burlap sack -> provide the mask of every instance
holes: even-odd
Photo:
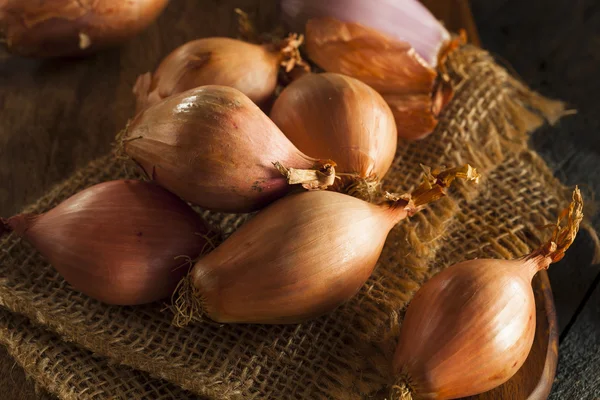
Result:
[[[404,307],[422,283],[438,270],[459,261],[476,257],[511,258],[525,254],[541,241],[539,226],[554,220],[559,208],[568,203],[566,193],[537,155],[528,149],[526,133],[544,123],[541,114],[553,122],[563,111],[561,103],[545,100],[508,75],[486,52],[466,46],[452,55],[447,63],[457,91],[434,134],[426,140],[413,143],[400,143],[394,165],[386,177],[386,189],[404,193],[420,182],[421,164],[434,166],[470,163],[478,168],[484,178],[479,186],[459,185],[450,196],[400,224],[391,232],[375,272],[357,296],[331,314],[306,324],[281,326],[251,325],[222,325],[208,321],[180,328],[170,325],[171,315],[159,304],[137,307],[110,307],[75,292],[29,245],[12,235],[0,241],[0,303],[12,311],[23,314],[37,323],[57,332],[64,338],[107,358],[109,363],[96,363],[84,372],[68,369],[64,362],[54,368],[69,376],[68,385],[80,387],[80,381],[98,378],[110,363],[122,363],[173,383],[195,393],[215,399],[300,398],[312,399],[329,398],[357,399],[384,389],[391,381],[389,374],[390,359]],[[80,189],[102,181],[128,176],[133,172],[109,154],[82,169],[26,210],[30,212],[44,212]],[[241,223],[246,217],[203,212],[209,220],[229,232]],[[145,398],[128,386],[123,393],[115,379],[110,392],[121,398]],[[47,370],[28,370],[38,382],[48,382]],[[37,351],[38,363],[51,362],[48,352]],[[71,357],[89,359],[89,353],[73,349]],[[69,397],[55,387],[47,387],[64,398]],[[10,330],[0,330],[4,343]],[[84,392],[77,398],[95,398]],[[17,353],[16,359],[26,364]]]
[[[36,384],[45,390],[39,391],[39,400],[50,400],[55,398],[44,391],[48,391],[63,399],[120,399],[139,398],[157,400],[179,400],[198,399],[198,397],[168,382],[152,378],[145,373],[123,366],[113,364],[107,359],[94,354],[71,343],[65,342],[56,334],[35,325],[23,315],[13,313],[0,306],[0,342],[24,369],[27,375],[36,379]]]

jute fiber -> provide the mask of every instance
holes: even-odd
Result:
[[[172,315],[159,303],[137,307],[116,307],[104,305],[73,290],[31,246],[12,235],[0,241],[0,304],[13,312],[22,314],[41,327],[58,333],[64,342],[45,332],[33,326],[21,337],[14,326],[3,324],[0,334],[3,343],[19,340],[32,351],[12,353],[22,365],[52,364],[52,368],[27,368],[27,372],[45,388],[63,398],[147,398],[147,393],[135,388],[153,385],[176,398],[186,398],[176,392],[178,386],[192,393],[216,399],[322,399],[326,398],[359,399],[384,391],[393,380],[389,375],[390,361],[405,307],[422,283],[441,269],[456,262],[477,257],[510,258],[521,256],[540,243],[545,233],[538,228],[556,219],[559,209],[569,204],[569,193],[552,176],[544,162],[527,147],[527,133],[547,121],[554,122],[563,112],[562,104],[542,98],[509,75],[486,52],[467,45],[448,59],[449,72],[457,90],[453,100],[444,112],[435,133],[423,141],[399,144],[395,162],[385,179],[385,190],[406,193],[420,183],[422,164],[434,167],[471,163],[484,176],[480,185],[460,184],[448,196],[392,229],[374,274],[355,298],[329,315],[301,325],[222,325],[206,320],[180,329],[171,325]],[[44,212],[83,188],[106,180],[137,176],[134,169],[110,154],[93,162],[23,211]],[[246,220],[247,216],[201,212],[213,224],[228,234]],[[88,380],[103,380],[110,388],[99,395],[82,389]],[[126,367],[109,367],[119,363],[147,373],[144,384]],[[89,368],[72,368],[71,363],[84,363]],[[55,382],[54,376],[69,377],[61,382]]]
[[[148,374],[123,366],[114,364],[108,359],[94,354],[71,343],[63,341],[56,333],[45,330],[22,315],[13,313],[0,306],[0,342],[24,369],[27,375],[35,379],[38,386],[65,399],[119,399],[140,398],[156,400],[189,400],[200,398],[168,382],[150,377]],[[49,400],[54,398],[43,391],[39,391],[40,400]]]

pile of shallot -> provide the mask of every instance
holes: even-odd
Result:
[[[358,0],[282,0],[282,8],[289,25],[306,33],[306,54],[322,71],[307,71],[299,50],[304,38],[298,34],[258,44],[230,38],[201,38],[185,44],[166,57],[153,73],[141,74],[134,87],[138,111],[118,138],[118,150],[137,165],[148,181],[122,180],[101,183],[81,191],[43,214],[20,214],[0,221],[0,235],[13,233],[31,243],[77,291],[108,304],[137,305],[172,297],[176,326],[206,317],[222,323],[290,324],[303,322],[330,312],[354,296],[372,274],[389,232],[395,225],[444,195],[455,178],[477,182],[479,175],[470,165],[425,172],[423,182],[412,193],[401,195],[382,191],[382,183],[394,160],[399,138],[416,139],[431,134],[453,91],[443,66],[446,56],[461,44],[416,0],[379,0],[381,8]],[[535,330],[535,306],[530,282],[536,272],[559,260],[575,238],[582,215],[582,197],[576,189],[571,206],[560,215],[550,241],[529,256],[516,260],[469,260],[448,268],[423,285],[408,307],[392,365],[396,378],[391,397],[448,399],[481,393],[505,382],[520,368],[530,351]],[[0,9],[0,19],[12,50],[27,55],[69,55],[117,41],[143,28],[158,15],[167,1],[114,2],[111,14],[103,11],[111,1],[98,1],[84,14],[73,1],[56,2],[56,9],[38,2],[8,0]],[[191,208],[190,203],[211,211],[258,214],[219,244],[220,235]],[[300,69],[286,78],[287,87],[278,88],[278,75]],[[128,19],[131,12],[138,16],[134,23]]]

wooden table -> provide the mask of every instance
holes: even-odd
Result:
[[[136,76],[155,66],[161,57],[190,38],[211,35],[234,35],[235,27],[231,14],[233,6],[260,12],[261,20],[273,19],[272,0],[250,0],[204,1],[200,14],[191,1],[175,0],[152,28],[125,44],[126,51],[111,50],[85,60],[41,62],[16,58],[0,59],[0,215],[11,215],[79,167],[108,150],[113,137],[133,112],[133,99],[129,91]],[[594,115],[600,107],[600,89],[596,75],[600,67],[599,42],[592,37],[600,35],[600,7],[591,0],[581,1],[553,0],[538,6],[517,0],[473,0],[475,16],[484,46],[499,54],[510,62],[526,81],[545,94],[567,100],[580,111],[579,115],[561,122],[560,127],[544,129],[534,135],[534,143],[565,183],[587,183],[585,189],[598,193],[600,186],[600,135],[592,135],[600,130],[600,118]],[[551,399],[585,399],[600,395],[600,383],[597,377],[600,370],[600,265],[591,266],[591,240],[582,233],[560,268],[550,270],[562,338],[558,376]],[[33,385],[23,380],[23,373],[4,352],[0,349],[0,399],[34,399]],[[146,70],[132,70],[130,65],[146,65]],[[169,35],[159,34],[169,26]],[[596,228],[600,227],[600,219],[595,218]],[[180,18],[183,14],[195,18]]]

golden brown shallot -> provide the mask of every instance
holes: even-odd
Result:
[[[468,165],[442,172],[437,177],[431,176],[410,196],[392,197],[385,204],[375,205],[353,197],[330,191],[306,192],[286,197],[274,203],[244,225],[212,252],[198,260],[179,291],[180,297],[175,302],[176,324],[184,324],[201,313],[216,321],[226,323],[296,323],[328,313],[352,297],[371,275],[389,232],[399,221],[421,209],[425,204],[444,196],[445,190],[456,177],[477,181],[477,172]]]
[[[228,86],[238,89],[258,105],[263,105],[273,94],[277,85],[278,72],[282,66],[288,73],[298,64],[303,65],[298,48],[303,40],[302,36],[292,34],[276,43],[260,44],[249,43],[241,40],[221,37],[199,39],[187,43],[176,49],[163,60],[153,74],[147,73],[139,77],[133,90],[136,96],[138,111],[156,103],[169,96],[204,85],[217,85]]]
[[[509,380],[525,362],[534,340],[536,312],[531,280],[537,272],[560,260],[575,238],[582,218],[583,201],[579,189],[575,188],[571,205],[560,214],[551,239],[540,248],[529,255],[515,260],[476,259],[459,263],[444,270],[435,276],[421,287],[409,305],[402,325],[399,341],[393,360],[394,372],[399,380],[392,390],[394,399],[450,399],[466,397],[487,391]]]
[[[338,176],[346,175],[345,180],[355,187],[357,182],[368,182],[367,187],[374,188],[379,180],[384,177],[391,165],[396,151],[397,133],[393,115],[383,98],[374,90],[357,79],[334,73],[306,74],[285,88],[275,102],[269,116],[300,151],[313,157],[325,159],[334,159],[336,163],[336,172]]]

